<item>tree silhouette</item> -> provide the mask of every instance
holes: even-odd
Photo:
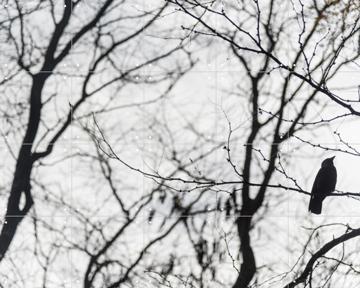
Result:
[[[168,93],[179,78],[193,65],[189,54],[184,49],[180,40],[159,51],[152,49],[151,53],[136,54],[135,49],[137,41],[142,41],[144,46],[149,45],[143,36],[164,12],[168,4],[164,4],[144,11],[131,10],[124,1],[109,0],[96,3],[66,0],[62,3],[35,1],[25,3],[14,1],[5,4],[2,23],[3,37],[8,40],[4,45],[6,53],[6,59],[11,65],[2,84],[9,87],[19,79],[26,78],[26,87],[21,102],[9,107],[10,111],[16,106],[22,104],[20,112],[9,117],[8,122],[24,121],[18,132],[11,128],[2,132],[9,138],[17,132],[16,138],[21,138],[18,152],[13,152],[17,155],[13,179],[9,191],[5,219],[0,236],[0,255],[2,260],[8,250],[20,223],[34,205],[31,180],[34,167],[51,154],[73,122],[88,117],[93,113],[100,113],[109,110],[107,103],[116,97],[121,97],[121,93],[131,84],[154,83],[165,83],[168,87],[164,93]],[[145,67],[158,65],[170,56],[182,52],[189,61],[183,65],[176,65],[153,78],[149,75],[143,76]],[[80,88],[77,95],[64,101],[64,95],[54,90],[48,96],[48,89],[57,89],[55,85],[62,85],[66,77],[77,78],[76,87]],[[84,105],[100,94],[106,98],[102,107],[93,107],[80,113]],[[54,122],[48,108],[63,101],[62,113]],[[116,9],[129,9],[129,15],[118,16]],[[37,21],[36,17],[43,17],[47,27]],[[123,25],[131,25],[131,30],[119,29]],[[113,61],[122,54],[122,61]],[[98,80],[100,75],[104,75],[102,81]],[[132,59],[124,61],[130,54]],[[86,20],[82,19],[81,15],[86,15]],[[23,205],[20,201],[25,195]],[[103,71],[107,66],[108,72]],[[119,108],[113,105],[112,109]]]
[[[360,27],[359,4],[354,0],[340,1],[221,1],[173,0],[150,3],[111,0],[97,1],[66,1],[34,1],[26,5],[20,1],[10,1],[4,5],[0,23],[4,62],[1,88],[4,96],[1,120],[7,167],[0,167],[10,181],[1,187],[2,197],[7,200],[0,240],[1,265],[12,264],[1,272],[7,287],[25,286],[21,279],[34,279],[34,286],[63,287],[70,283],[80,287],[268,287],[327,287],[356,284],[359,271],[355,241],[359,233],[355,220],[343,214],[355,207],[359,196],[353,179],[343,179],[352,171],[342,161],[355,161],[359,155],[353,131],[360,112],[357,79],[347,79],[358,70]],[[316,172],[324,159],[336,155],[338,174],[337,189],[325,199],[321,217],[309,214],[307,208]],[[13,246],[24,234],[30,243],[26,247]]]

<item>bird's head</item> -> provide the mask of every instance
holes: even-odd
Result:
[[[322,167],[326,167],[333,166],[333,161],[335,157],[335,156],[328,158],[323,161],[322,163]]]

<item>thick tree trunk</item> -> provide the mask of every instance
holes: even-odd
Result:
[[[24,157],[18,160],[25,164],[17,171],[16,170],[8,201],[7,209],[5,218],[6,220],[3,225],[0,236],[0,260],[2,260],[6,253],[13,239],[16,232],[17,228],[25,215],[26,215],[32,206],[33,202],[31,195],[30,186],[31,160],[28,159],[28,157]],[[25,195],[25,205],[21,210],[19,207],[20,199],[23,192]]]
[[[246,288],[249,284],[253,277],[256,271],[256,266],[254,254],[251,246],[250,235],[250,229],[251,221],[252,217],[248,215],[244,216],[240,216],[236,221],[237,226],[240,239],[240,249],[242,256],[242,263],[240,268],[240,272],[236,281],[232,288]]]
[[[41,73],[33,77],[33,82],[30,94],[30,110],[27,128],[19,152],[15,169],[14,176],[8,199],[7,212],[6,210],[5,218],[0,235],[0,261],[3,259],[15,235],[17,228],[33,205],[33,202],[31,194],[31,187],[30,178],[33,165],[32,149],[39,125],[41,114],[41,95],[47,76]],[[25,199],[25,204],[21,210],[19,206],[22,193],[24,193]]]

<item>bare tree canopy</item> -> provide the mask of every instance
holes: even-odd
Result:
[[[269,0],[132,0],[4,0],[0,11],[1,167],[0,287],[107,287],[232,287],[359,287],[360,271],[358,242],[360,235],[359,218],[360,182],[358,175],[360,148],[360,3],[355,0]]]

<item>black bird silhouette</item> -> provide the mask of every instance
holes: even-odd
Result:
[[[311,193],[311,197],[309,205],[309,211],[315,214],[321,214],[322,208],[322,203],[326,196],[335,190],[337,179],[337,172],[333,162],[334,157],[328,158],[323,161],[320,169],[316,176],[312,189]]]

